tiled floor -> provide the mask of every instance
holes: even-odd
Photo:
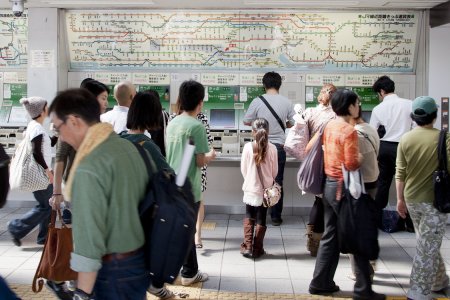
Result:
[[[243,258],[238,251],[243,238],[242,215],[211,215],[206,215],[206,223],[213,226],[207,226],[203,231],[203,249],[198,249],[199,268],[210,275],[210,279],[201,286],[197,287],[200,299],[319,299],[308,295],[308,286],[313,274],[315,260],[306,252],[305,223],[306,217],[296,216],[285,216],[281,227],[268,226],[265,241],[265,250],[269,253],[258,260]],[[404,299],[405,293],[408,288],[412,258],[415,252],[415,234],[404,232],[389,234],[380,232],[381,253],[377,265],[373,287],[375,291]],[[23,240],[23,246],[19,248],[14,246],[6,229],[6,222],[17,217],[29,209],[5,208],[0,210],[0,274],[15,287],[30,287],[35,270],[39,261],[42,247],[35,244],[36,231]],[[342,254],[334,280],[343,290],[333,297],[350,297],[354,282],[347,277],[350,273],[349,259]],[[450,259],[450,227],[448,227],[442,246],[442,253],[449,271]],[[50,299],[46,293],[35,298],[22,293],[23,299]],[[213,294],[213,298],[207,298],[207,294]]]

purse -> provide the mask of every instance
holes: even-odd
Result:
[[[26,133],[24,138],[18,146],[11,161],[10,170],[10,185],[11,189],[19,189],[19,190],[32,192],[46,189],[50,183],[47,175],[43,167],[37,163],[33,156],[31,142],[28,133]]]
[[[271,187],[265,188],[264,189],[263,179],[261,174],[261,170],[260,166],[257,166],[257,170],[260,182],[263,187],[263,199],[262,203],[264,207],[271,207],[275,205],[280,201],[282,188],[275,180],[273,183]],[[253,148],[253,151],[255,151],[255,144],[252,144]]]
[[[447,131],[442,129],[439,136],[438,149],[438,155],[439,165],[438,170],[433,172],[434,196],[434,200],[433,204],[435,208],[439,211],[443,213],[450,213],[450,176],[448,172],[447,165],[447,154],[446,139]]]
[[[378,258],[379,252],[377,220],[378,212],[375,201],[366,193],[362,179],[362,177],[359,173],[360,182],[358,183],[362,186],[360,197],[356,198],[351,195],[349,188],[351,184],[352,177],[356,178],[359,176],[350,176],[350,171],[344,170],[344,183],[345,189],[344,196],[340,201],[338,224],[338,236],[340,251],[345,254],[348,253],[359,255],[373,261]],[[352,171],[358,173],[359,171]]]
[[[62,220],[60,211],[55,212],[53,209],[52,213],[47,236],[40,261],[32,282],[32,290],[36,293],[42,290],[45,279],[53,281],[58,281],[77,280],[77,273],[70,268],[70,257],[73,250],[72,231]],[[55,227],[56,217],[57,213],[62,225],[60,229]]]

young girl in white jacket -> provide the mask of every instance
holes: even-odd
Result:
[[[262,118],[257,118],[252,123],[252,134],[254,141],[245,145],[243,149],[241,161],[241,172],[244,178],[243,189],[244,194],[243,201],[246,205],[246,215],[243,222],[244,230],[244,241],[241,245],[240,251],[243,256],[249,258],[257,258],[264,254],[263,241],[266,230],[266,220],[267,208],[262,205],[263,201],[263,189],[272,186],[278,171],[277,154],[277,150],[275,146],[268,141],[268,123],[266,119]],[[261,182],[258,172],[257,166],[260,166],[261,176],[264,182]]]

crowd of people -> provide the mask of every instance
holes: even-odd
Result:
[[[109,88],[100,82],[87,77],[78,88],[61,91],[51,103],[40,97],[23,98],[21,102],[32,120],[28,125],[25,136],[32,145],[32,155],[48,176],[49,184],[46,189],[33,192],[37,205],[22,217],[11,221],[7,226],[14,244],[19,247],[23,238],[39,224],[38,245],[45,242],[51,210],[63,209],[63,221],[72,225],[74,249],[71,255],[70,268],[79,273],[75,283],[47,281],[47,286],[61,299],[144,299],[147,292],[161,299],[172,299],[174,295],[163,282],[151,281],[144,256],[144,233],[137,210],[151,177],[135,144],[141,145],[158,170],[166,169],[179,170],[183,161],[184,148],[188,141],[193,142],[195,149],[187,174],[192,190],[197,219],[197,234],[192,238],[186,259],[180,271],[181,284],[186,286],[208,280],[208,274],[199,270],[196,249],[202,248],[201,227],[204,216],[203,194],[207,186],[206,166],[217,156],[212,146],[207,117],[202,112],[205,87],[194,80],[185,81],[180,86],[176,113],[170,116],[162,109],[158,93],[154,91],[137,92],[132,82],[120,82],[113,90],[117,105],[106,113]],[[432,176],[438,165],[437,150],[439,131],[433,128],[438,108],[431,97],[419,97],[412,101],[399,98],[395,93],[395,84],[388,76],[382,76],[372,86],[382,102],[374,109],[369,124],[362,116],[361,101],[356,93],[347,89],[337,89],[333,84],[325,84],[318,95],[318,107],[306,109],[300,117],[307,127],[310,144],[322,130],[325,181],[323,194],[316,195],[307,226],[307,250],[317,259],[309,290],[311,294],[325,295],[340,291],[334,279],[340,253],[339,224],[348,220],[340,220],[340,206],[345,197],[343,182],[343,169],[350,171],[360,170],[365,190],[377,204],[379,224],[382,210],[388,204],[391,181],[395,175],[397,190],[397,211],[405,221],[405,230],[416,232],[417,244],[407,297],[414,300],[431,299],[431,294],[447,288],[449,281],[440,252],[447,216],[433,207]],[[295,125],[293,104],[279,93],[283,78],[276,72],[267,72],[262,80],[266,93],[252,101],[242,122],[251,126],[253,141],[244,146],[241,159],[242,186],[244,203],[243,236],[240,252],[246,258],[259,258],[265,255],[264,239],[267,228],[266,217],[269,210],[272,226],[280,226],[283,222],[283,182],[286,153],[284,149],[286,129]],[[371,286],[376,263],[358,252],[350,255],[352,270],[350,277],[355,280],[353,299],[385,299],[385,295],[374,292]],[[269,208],[263,202],[264,190],[275,182],[281,186],[281,196],[277,204]],[[55,165],[51,167],[51,152],[52,140],[43,127],[43,122],[49,115],[57,141]],[[0,283],[0,292],[6,295],[7,287],[2,279]],[[1,194],[0,208],[5,202],[6,194]],[[450,159],[450,140],[447,138],[447,152]],[[2,164],[2,184],[6,175]]]

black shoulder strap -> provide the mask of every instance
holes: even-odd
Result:
[[[279,117],[274,110],[263,96],[262,95],[258,97],[265,103],[265,104],[270,111],[276,119],[283,130],[284,131],[285,131],[285,127],[283,123]]]
[[[447,131],[443,129],[443,130],[440,131],[438,147],[438,155],[439,165],[439,169],[442,170],[446,171],[447,169],[447,156],[446,141]]]
[[[145,141],[142,141],[138,143],[133,142],[133,143],[137,149],[141,156],[144,161],[146,168],[148,172],[149,176],[153,173],[155,169],[153,164],[150,160],[147,154],[147,152],[144,148],[143,145]]]

